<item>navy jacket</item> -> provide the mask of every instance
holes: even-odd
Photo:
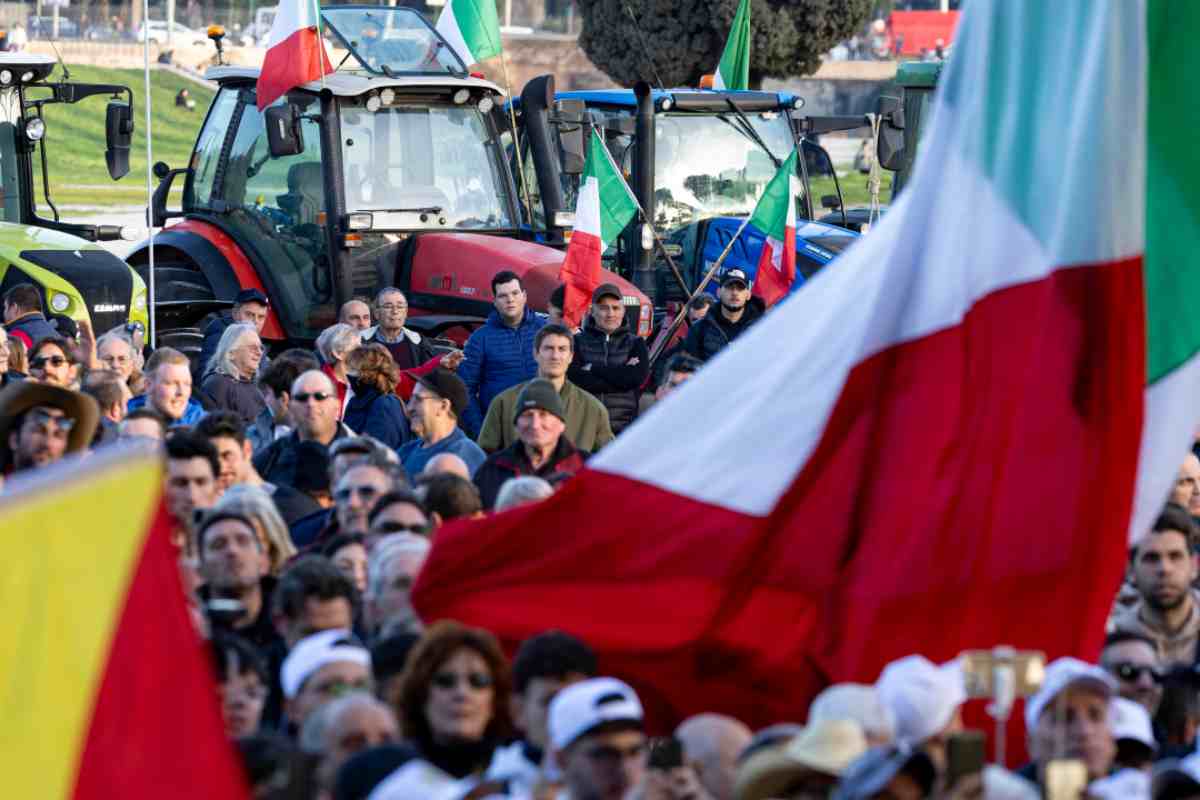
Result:
[[[485,413],[494,398],[507,388],[537,376],[537,366],[533,356],[533,343],[537,332],[547,324],[547,319],[527,308],[523,319],[515,330],[504,324],[497,311],[493,310],[484,325],[472,333],[464,348],[464,358],[457,371],[468,391],[468,406],[464,412],[460,425],[472,436],[477,435]]]
[[[59,336],[58,332],[46,319],[40,312],[31,312],[4,326],[10,337],[19,334],[18,338],[27,339],[26,345],[29,350],[41,340],[45,338]]]
[[[412,436],[408,421],[403,412],[401,401],[393,394],[381,394],[376,388],[361,386],[355,380],[353,387],[354,392],[347,405],[343,418],[343,423],[357,434],[372,436],[393,449],[397,449],[410,440]]]

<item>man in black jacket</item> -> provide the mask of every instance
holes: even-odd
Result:
[[[223,312],[211,321],[205,328],[199,363],[199,373],[196,377],[196,383],[200,383],[209,372],[209,363],[216,351],[221,338],[227,328],[234,323],[244,323],[254,325],[256,332],[261,336],[269,311],[269,303],[265,294],[257,289],[242,289],[236,296],[231,312]],[[258,371],[260,375],[264,370],[269,360],[264,348]]]
[[[762,314],[758,307],[750,302],[751,284],[744,271],[735,268],[727,271],[722,278],[718,297],[719,301],[717,308],[712,309],[692,326],[684,345],[684,351],[705,362],[730,343],[760,318]]]
[[[645,342],[624,324],[625,309],[620,288],[608,282],[594,290],[591,310],[574,342],[574,360],[568,372],[568,379],[581,388],[596,396],[607,408],[613,433],[619,433],[636,419],[639,406],[639,395],[648,375],[649,359]]]

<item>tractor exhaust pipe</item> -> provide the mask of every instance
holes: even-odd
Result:
[[[633,190],[645,214],[644,225],[651,225],[655,215],[654,193],[655,137],[655,119],[651,85],[640,80],[634,87],[637,104],[635,123],[635,141],[633,165]],[[652,304],[657,305],[657,283],[655,265],[653,237],[643,236],[643,229],[639,224],[631,237],[630,249],[633,254],[633,283],[650,299]]]

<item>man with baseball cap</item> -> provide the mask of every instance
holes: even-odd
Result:
[[[420,474],[430,460],[442,453],[452,453],[459,456],[473,473],[486,460],[486,453],[466,435],[458,423],[468,403],[466,386],[454,372],[442,367],[438,367],[427,374],[416,378],[417,383],[408,402],[409,419],[412,429],[418,437],[399,447],[398,454],[407,474],[411,476]]]
[[[718,294],[719,304],[717,309],[711,310],[691,327],[684,345],[684,350],[702,361],[706,361],[738,337],[762,316],[760,307],[750,299],[751,283],[743,269],[733,268],[726,271],[722,277]]]
[[[883,704],[891,713],[895,722],[895,735],[898,743],[924,750],[940,773],[946,766],[946,742],[949,735],[962,730],[961,706],[966,700],[965,684],[960,665],[954,661],[939,666],[918,655],[912,655],[887,664],[875,686]]]
[[[269,311],[269,302],[267,296],[258,288],[247,288],[239,291],[235,297],[233,307],[229,313],[223,312],[211,321],[204,331],[204,337],[199,361],[202,379],[208,371],[207,367],[216,351],[221,338],[227,328],[234,323],[244,323],[254,325],[256,332],[261,336]],[[269,362],[264,349],[257,373],[261,374]]]
[[[568,686],[556,694],[549,707],[547,728],[550,746],[565,783],[567,800],[621,800],[629,790],[642,782],[646,770],[647,740],[644,730],[642,706],[634,690],[622,681],[607,676],[585,680]]]
[[[0,391],[0,471],[16,471],[45,466],[60,459],[66,454],[85,450],[93,438],[99,419],[99,409],[92,397],[57,386],[31,381],[15,381]]]
[[[580,332],[574,337],[574,359],[568,375],[575,384],[598,398],[607,409],[613,431],[618,434],[634,420],[638,414],[641,389],[649,374],[649,357],[645,342],[625,324],[625,306],[620,288],[611,282],[600,285],[593,293],[591,309]]]
[[[1065,656],[1048,665],[1041,688],[1026,701],[1025,714],[1028,748],[1032,762],[1017,773],[1042,786],[1047,763],[1055,759],[1078,759],[1086,764],[1089,781],[1102,778],[1109,773],[1116,753],[1116,746],[1110,722],[1110,701],[1116,693],[1116,681],[1101,667]]]
[[[545,379],[537,378],[528,383],[519,396],[514,419],[519,439],[514,444],[491,455],[475,473],[474,480],[479,489],[484,508],[491,509],[504,482],[513,477],[524,475],[535,475],[547,480],[553,484],[573,475],[582,468],[588,453],[577,449],[565,434],[565,412],[559,394],[551,383]]]
[[[565,433],[572,443],[584,450],[595,452],[614,438],[607,407],[592,394],[573,383],[567,376],[572,363],[575,344],[571,330],[559,323],[550,323],[539,330],[534,338],[534,359],[537,364],[537,377],[546,379],[557,388],[565,414]],[[479,446],[486,452],[491,453],[510,446],[517,440],[516,430],[512,422],[516,409],[517,401],[528,382],[522,382],[501,392],[491,403],[477,439]]]
[[[299,731],[311,714],[326,703],[350,691],[372,691],[370,652],[346,629],[329,629],[308,636],[297,642],[283,661],[280,673],[281,685],[285,700],[285,709],[289,722]]]

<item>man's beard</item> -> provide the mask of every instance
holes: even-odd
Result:
[[[1187,590],[1183,590],[1166,599],[1162,599],[1154,593],[1150,593],[1145,596],[1145,602],[1153,609],[1161,612],[1172,611],[1183,605],[1188,599],[1190,595]]]
[[[732,306],[722,301],[721,306],[724,311],[731,313],[737,313],[741,311],[745,308],[745,304],[737,306]]]

